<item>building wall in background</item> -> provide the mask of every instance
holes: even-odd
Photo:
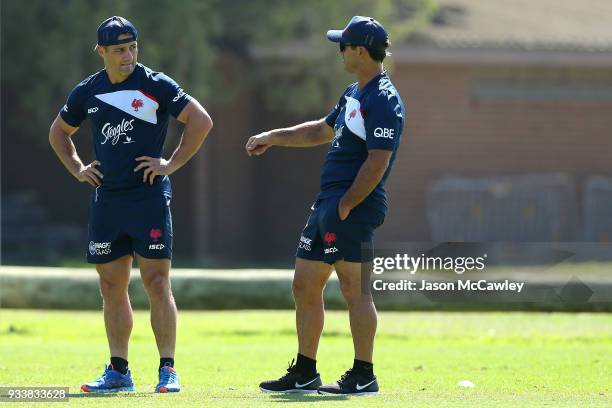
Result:
[[[388,185],[391,207],[386,223],[380,230],[379,238],[385,240],[422,240],[430,237],[426,214],[426,191],[430,183],[445,175],[480,176],[565,172],[575,177],[579,191],[581,181],[587,176],[595,174],[611,175],[612,98],[610,97],[612,69],[592,69],[518,66],[420,65],[397,65],[393,78],[404,99],[407,113],[407,125],[399,157]]]
[[[574,177],[579,194],[582,180],[591,175],[612,175],[612,131],[612,70],[608,68],[580,68],[580,60],[574,66],[494,65],[397,62],[391,71],[392,79],[403,97],[407,115],[401,148],[392,174],[387,182],[390,206],[386,222],[376,234],[379,241],[427,240],[431,237],[427,217],[426,193],[429,185],[443,176],[456,175],[470,177],[562,172]],[[292,265],[296,243],[318,189],[320,169],[328,146],[306,149],[271,148],[263,157],[249,158],[243,150],[248,136],[267,129],[291,125],[315,118],[281,116],[264,108],[256,91],[244,90],[235,104],[218,106],[212,101],[201,101],[212,113],[215,125],[209,140],[194,161],[173,176],[174,193],[173,207],[177,261],[194,260],[202,264],[235,265],[265,264]],[[3,179],[3,194],[29,189],[38,190],[42,204],[55,222],[72,223],[85,227],[88,197],[87,187],[78,184],[65,172],[47,145],[31,146],[16,135],[3,135],[3,158],[12,168],[25,168],[15,177]],[[85,141],[78,141],[86,158],[91,159],[91,146]],[[320,117],[324,116],[335,102],[321,107]],[[32,163],[36,171],[25,171],[26,162]],[[78,138],[91,137],[83,128]],[[6,156],[7,150],[23,154]],[[41,138],[46,138],[47,129],[41,129]]]

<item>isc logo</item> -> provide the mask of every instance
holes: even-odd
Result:
[[[95,113],[99,110],[98,107],[91,107],[93,108],[89,108],[87,112],[89,114]]]
[[[393,139],[394,133],[394,129],[385,128],[377,127],[374,131],[374,135],[375,137]]]
[[[150,250],[161,250],[165,248],[166,247],[162,244],[150,244],[149,247]]]

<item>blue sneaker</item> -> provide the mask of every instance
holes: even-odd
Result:
[[[112,364],[106,364],[104,373],[95,381],[85,384],[80,387],[83,392],[107,392],[130,391],[134,391],[134,383],[133,383],[130,370],[124,375],[117,371],[113,370]]]
[[[159,369],[159,382],[155,389],[155,392],[158,393],[179,392],[181,388],[179,383],[179,379],[178,374],[174,368],[168,365],[165,365]]]

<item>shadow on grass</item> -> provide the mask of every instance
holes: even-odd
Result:
[[[229,330],[225,331],[203,330],[200,333],[207,336],[211,336],[215,335],[220,336],[228,336],[226,335],[244,337],[268,335],[295,336],[296,332],[294,328],[285,330],[281,330],[275,331],[264,328],[260,330]],[[348,329],[345,331],[330,331],[321,333],[323,337],[351,337],[350,331]],[[409,333],[405,335],[401,335],[401,337],[408,337]]]
[[[277,401],[290,402],[302,402],[319,403],[329,401],[345,400],[350,397],[346,395],[331,395],[311,394],[289,393],[270,393],[269,395],[271,400]]]
[[[142,397],[151,395],[153,393],[141,392],[91,392],[85,393],[87,392],[81,392],[79,393],[73,393],[66,395],[70,398],[105,398],[122,397],[120,398],[128,397],[133,398],[138,397]]]

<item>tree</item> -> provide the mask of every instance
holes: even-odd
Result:
[[[261,87],[265,104],[274,109],[307,112],[321,109],[320,104],[339,92],[348,83],[348,77],[342,77],[340,64],[333,62],[336,49],[325,42],[324,33],[328,28],[342,28],[352,15],[372,15],[384,23],[391,35],[392,41],[398,43],[428,21],[436,8],[434,0],[341,0],[337,1],[243,0],[225,1],[173,0],[159,0],[153,3],[145,0],[59,1],[31,0],[25,8],[23,2],[6,0],[1,3],[2,27],[2,132],[46,143],[47,128],[64,102],[68,93],[79,80],[102,68],[100,59],[92,50],[96,40],[95,31],[100,21],[112,15],[123,15],[134,23],[139,31],[140,58],[151,68],[167,72],[199,99],[219,103],[231,103],[236,91],[245,86]],[[220,53],[231,54],[247,67],[241,81],[222,83],[214,65]],[[269,52],[293,48],[304,52],[289,59]],[[286,104],[287,97],[300,103]]]

